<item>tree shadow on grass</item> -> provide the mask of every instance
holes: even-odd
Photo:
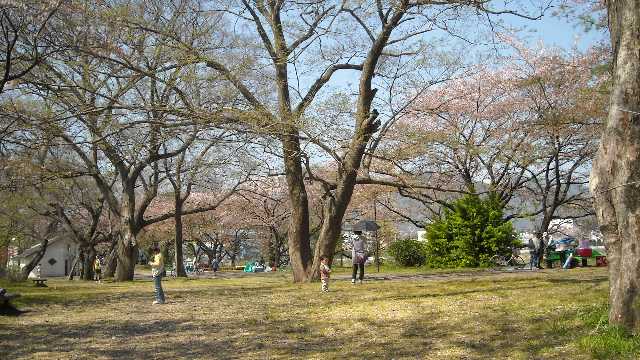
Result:
[[[32,358],[35,354],[48,353],[59,354],[62,359],[65,353],[72,357],[95,355],[110,358],[153,358],[157,357],[168,358],[189,357],[210,358],[235,358],[239,353],[255,348],[259,348],[255,341],[247,342],[249,346],[242,349],[235,345],[232,336],[227,335],[218,337],[214,326],[203,328],[197,325],[175,320],[157,320],[152,322],[142,323],[135,321],[98,322],[87,325],[61,324],[51,324],[39,325],[37,329],[20,326],[6,326],[0,332],[4,344],[0,349],[0,358],[12,359],[21,358]],[[197,333],[197,337],[192,336]]]
[[[81,296],[67,293],[64,289],[49,288],[31,293],[27,293],[15,302],[22,307],[27,307],[36,312],[40,311],[44,306],[52,304],[67,306],[92,306],[96,304],[105,304],[136,301],[147,298],[150,304],[154,299],[154,290],[152,281],[148,281],[148,286],[141,286],[121,292],[118,288],[103,287],[97,286],[94,291],[84,289]],[[174,288],[163,283],[165,293],[168,298],[180,299],[201,297],[206,298],[212,297],[221,298],[229,297],[237,299],[266,295],[282,288],[275,285],[255,286],[220,286],[212,285],[208,287],[199,286],[191,288],[186,284],[176,284],[180,288]]]
[[[479,325],[475,325],[464,319],[455,321],[443,321],[443,319],[433,319],[423,318],[404,323],[391,324],[387,322],[378,326],[398,326],[403,328],[401,335],[402,342],[386,344],[382,347],[385,351],[380,355],[384,358],[396,358],[400,357],[417,358],[436,358],[432,353],[439,350],[444,352],[451,351],[455,354],[457,350],[460,355],[454,355],[449,358],[480,359],[538,359],[559,358],[560,352],[550,356],[547,352],[551,349],[559,349],[575,340],[574,332],[581,329],[569,329],[565,321],[576,316],[574,311],[569,310],[549,317],[538,325],[526,323],[526,319],[521,318],[514,314],[495,312],[484,313]],[[560,324],[564,331],[558,331],[557,327],[549,324]],[[561,354],[574,358],[573,354]]]
[[[540,286],[534,285],[514,285],[510,286],[493,286],[480,289],[475,289],[455,291],[439,292],[434,292],[426,291],[423,293],[418,293],[407,295],[387,295],[371,298],[372,301],[395,300],[402,300],[421,299],[430,298],[453,297],[476,294],[490,294],[495,295],[501,292],[536,289]]]
[[[547,279],[550,283],[559,284],[565,284],[584,283],[588,283],[600,285],[608,282],[608,276],[594,276],[596,277],[586,278],[587,279],[581,278],[553,278]]]
[[[520,295],[536,293],[542,279],[536,278],[534,284],[527,279],[512,281],[497,280],[433,283],[425,287],[421,284],[394,282],[389,286],[379,283],[374,286],[355,286],[338,284],[330,294],[320,294],[315,285],[262,284],[248,283],[217,286],[213,283],[193,284],[168,282],[166,290],[170,304],[151,308],[153,285],[135,286],[110,294],[90,294],[79,299],[71,297],[66,307],[61,303],[25,317],[25,321],[0,325],[0,358],[66,358],[89,357],[120,358],[200,358],[208,359],[265,358],[381,359],[418,358],[432,359],[443,358],[491,359],[520,358],[558,358],[562,350],[582,329],[570,328],[576,310],[562,308],[560,302],[551,302],[554,312],[510,310],[521,305]],[[326,317],[322,314],[336,305],[340,310]],[[491,295],[491,304],[475,305],[485,297]],[[50,323],[45,319],[51,315],[63,323]],[[568,287],[574,293],[581,292],[579,287]],[[431,311],[430,306],[442,308]],[[562,287],[570,283],[558,282]]]

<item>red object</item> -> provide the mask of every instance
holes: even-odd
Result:
[[[596,266],[606,266],[608,265],[607,261],[606,256],[597,256],[596,259]]]
[[[576,251],[577,255],[581,257],[591,257],[592,255],[592,249],[590,248],[577,248]]]

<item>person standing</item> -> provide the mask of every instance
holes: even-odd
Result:
[[[542,269],[542,267],[540,264],[542,258],[543,252],[543,240],[542,238],[534,237],[533,240],[534,250],[535,248],[534,252],[536,256],[535,261],[535,267],[538,269]]]
[[[324,255],[320,258],[321,262],[320,267],[320,272],[322,287],[321,286],[322,292],[328,292],[329,290],[329,281],[331,269],[328,265],[328,256]]]
[[[359,281],[362,285],[364,276],[364,267],[366,259],[365,241],[361,231],[353,231],[356,236],[352,243],[352,261],[353,265],[352,280],[352,284],[356,284],[356,278],[359,269]]]
[[[213,263],[212,264],[212,268],[214,275],[215,278],[217,273],[217,272],[219,268],[219,263],[218,259],[214,259]]]
[[[96,257],[93,264],[94,270],[94,278],[96,282],[97,283],[101,283],[101,262],[99,257],[97,255]]]
[[[161,282],[162,277],[164,268],[164,260],[160,248],[157,246],[153,248],[153,260],[149,264],[152,268],[152,273],[155,289],[155,295],[156,299],[152,304],[165,304],[165,298]]]
[[[540,268],[539,264],[540,240],[538,237],[534,236],[535,237],[530,238],[527,246],[529,248],[530,260],[530,268],[531,270],[538,269]]]

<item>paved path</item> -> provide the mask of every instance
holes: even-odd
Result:
[[[241,271],[219,271],[214,275],[213,271],[205,271],[199,272],[188,273],[188,278],[223,278],[221,279],[230,278],[255,277],[255,276],[262,277],[267,277],[276,274],[284,274],[284,272],[270,272],[248,273]],[[134,279],[152,279],[151,271],[137,270],[134,276]],[[168,273],[166,277],[171,277]]]
[[[365,282],[370,281],[388,281],[386,280],[401,281],[430,280],[461,280],[485,277],[490,277],[507,275],[516,276],[530,276],[536,274],[547,274],[557,272],[563,270],[557,268],[532,271],[528,268],[521,269],[509,268],[505,268],[500,270],[489,269],[483,270],[477,270],[425,273],[421,274],[411,273],[387,273],[365,272]],[[282,272],[247,273],[240,271],[219,271],[216,275],[211,271],[205,271],[203,272],[191,273],[187,276],[191,278],[202,278],[206,279],[217,278],[224,279],[250,277],[271,277],[279,274],[282,275],[288,273]],[[341,272],[332,276],[332,280],[345,281],[351,281],[351,276],[349,273]],[[150,272],[141,271],[136,273],[135,279],[151,279]]]
[[[447,272],[442,273],[406,274],[380,273],[371,272],[369,273],[365,273],[365,281],[383,281],[388,280],[401,281],[424,280],[461,280],[473,278],[499,276],[507,274],[510,274],[526,276],[538,273],[544,273],[558,270],[544,270],[532,271],[527,268],[521,269],[507,268],[503,270],[495,270],[491,269]],[[340,280],[351,280],[351,276],[348,274],[342,274],[334,276],[333,279]]]

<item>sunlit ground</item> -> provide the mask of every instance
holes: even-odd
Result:
[[[352,285],[344,275],[337,276],[331,284],[329,293],[320,293],[320,283],[292,284],[288,273],[261,274],[247,277],[164,281],[168,304],[153,306],[153,287],[150,279],[128,283],[105,283],[101,285],[77,281],[49,280],[49,288],[35,288],[29,283],[0,285],[24,295],[17,305],[30,311],[19,317],[0,317],[0,359],[63,358],[155,358],[286,359],[290,358],[355,359],[588,359],[606,356],[589,349],[589,337],[596,331],[607,300],[607,273],[602,267],[570,270],[546,270],[538,272],[498,273],[487,271],[445,274],[440,273],[414,276],[410,273],[373,275],[362,285]],[[634,358],[636,349],[632,347],[619,357]]]

